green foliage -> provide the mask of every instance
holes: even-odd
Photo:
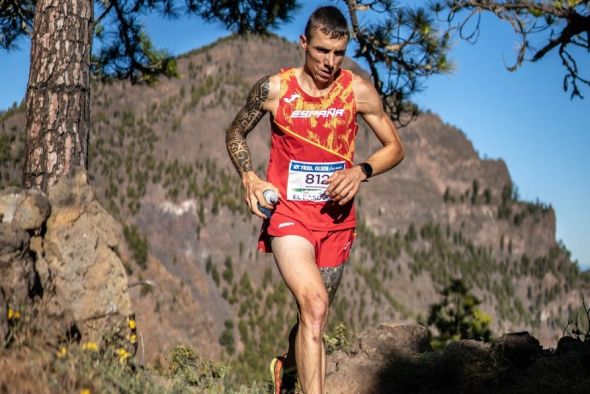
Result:
[[[417,235],[414,223],[411,223],[405,236],[406,241],[409,242],[413,242],[417,240]]]
[[[206,273],[210,274],[212,270],[213,266],[212,258],[211,255],[208,255],[206,261],[205,265],[205,269]]]
[[[291,20],[293,12],[299,8],[299,3],[295,0],[239,0],[235,1],[205,1],[199,2],[198,11],[199,15],[207,21],[219,22],[228,29],[239,34],[252,33],[265,34],[270,29],[278,27],[281,22],[287,22]]]
[[[472,183],[471,196],[471,201],[472,205],[476,205],[478,201],[479,189],[479,183],[477,179],[474,179]]]
[[[220,283],[220,276],[218,271],[215,265],[213,265],[211,269],[211,276],[217,287],[219,287]]]
[[[9,50],[15,48],[17,40],[21,36],[29,34],[34,15],[35,1],[31,0],[20,0],[22,1],[8,3],[2,2],[0,9],[0,47]]]
[[[6,134],[0,134],[0,164],[10,163],[12,160],[12,156],[11,152],[12,148],[12,140],[10,136]]]
[[[443,346],[449,342],[461,339],[473,339],[483,341],[489,341],[491,337],[491,331],[489,327],[492,318],[476,307],[481,303],[469,290],[460,279],[453,279],[449,285],[440,292],[443,298],[438,304],[431,305],[427,324],[435,326],[439,334],[433,338],[433,347],[438,348]]]
[[[229,284],[231,284],[233,280],[234,274],[232,261],[231,256],[226,256],[225,263],[224,261],[225,268],[223,272],[222,273],[222,278]]]
[[[351,342],[352,334],[343,323],[337,325],[332,332],[326,332],[324,335],[324,341],[326,353],[330,354],[340,350],[349,353],[351,350]]]
[[[488,188],[487,187],[484,191],[484,198],[485,204],[491,204],[492,200],[492,194],[490,189]]]
[[[401,5],[394,1],[379,0],[369,3],[350,0],[348,10],[352,25],[353,38],[359,43],[355,57],[367,62],[376,87],[383,99],[385,109],[391,117],[405,125],[418,114],[418,107],[409,102],[408,97],[420,90],[424,80],[431,75],[450,72],[454,67],[446,55],[450,49],[451,36],[449,32],[439,30],[435,13],[430,7],[421,7],[414,4],[406,6]],[[373,15],[372,24],[362,24],[358,22]]]
[[[141,234],[139,230],[136,225],[133,224],[128,226],[126,224],[124,227],[124,236],[128,245],[132,252],[133,258],[142,269],[147,269],[147,260],[149,249],[149,244],[147,238]]]
[[[512,211],[512,203],[516,201],[514,198],[515,197],[512,184],[506,184],[503,188],[501,195],[501,202],[498,208],[498,219],[507,219],[511,217]]]
[[[233,332],[234,325],[232,320],[226,320],[224,324],[225,327],[219,339],[219,344],[225,347],[229,354],[232,355],[235,353],[235,340]]]
[[[227,366],[202,359],[194,348],[184,345],[177,345],[170,353],[169,359],[168,376],[176,379],[189,386],[200,388],[209,392],[223,392],[223,379],[227,372]]]

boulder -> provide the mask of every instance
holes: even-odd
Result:
[[[590,340],[583,340],[580,338],[576,338],[569,336],[564,336],[558,340],[556,350],[556,354],[560,355],[564,354],[580,352],[585,352],[590,355]]]
[[[40,191],[36,189],[22,190],[14,188],[9,188],[0,192],[0,218],[2,223],[13,223],[25,230],[39,230],[42,226],[50,212],[50,205],[46,196]]]
[[[96,200],[93,192],[87,181],[86,173],[82,170],[77,170],[71,176],[63,177],[47,191],[52,209],[46,224],[46,231],[43,243],[44,260],[48,274],[44,276],[51,283],[44,283],[44,288],[53,290],[46,301],[47,311],[54,315],[62,315],[68,309],[83,337],[95,338],[114,321],[118,321],[132,314],[127,279],[123,264],[118,254],[119,243],[123,238],[121,225],[116,222]]]
[[[29,249],[30,243],[30,237],[29,232],[39,232],[50,210],[47,198],[40,191],[20,191],[14,188],[0,190],[0,348],[8,336],[9,320],[18,318],[24,310],[30,306],[36,293],[37,278],[34,261]]]
[[[459,387],[465,392],[476,392],[483,382],[492,380],[496,377],[497,371],[495,367],[495,361],[491,353],[491,344],[479,341],[466,339],[451,343],[444,349],[440,364],[440,371],[441,383],[448,388],[454,388]]]
[[[426,327],[416,324],[386,323],[363,331],[352,348],[351,355],[339,350],[328,357],[326,384],[326,392],[333,393],[379,393],[384,386],[384,381],[388,380],[388,375],[391,371],[391,363],[397,360],[410,360],[420,353],[432,350],[429,343],[429,334]]]
[[[58,182],[49,188],[47,196],[37,189],[25,190],[10,188],[0,191],[0,336],[4,338],[8,329],[7,314],[8,308],[20,314],[31,305],[31,313],[41,312],[47,323],[43,331],[48,336],[63,336],[67,330],[78,330],[85,340],[98,340],[106,328],[118,329],[119,323],[132,314],[126,274],[118,252],[123,235],[121,226],[99,205],[88,183],[85,171],[77,168],[71,175],[60,178]]]
[[[17,225],[13,223],[0,223],[0,269],[8,265],[12,265],[12,261],[22,258],[27,253],[29,242],[29,236],[27,232],[22,229]]]
[[[361,333],[357,343],[357,349],[353,348],[353,352],[362,352],[369,354],[377,355],[381,358],[386,358],[393,354],[403,354],[420,353],[431,350],[429,334],[427,328],[421,325],[416,324],[394,323],[383,323],[376,327],[370,328]]]
[[[509,333],[504,335],[494,342],[492,349],[498,359],[503,360],[508,363],[519,367],[523,367],[527,365],[536,357],[542,354],[542,348],[538,340],[527,332],[523,331],[524,332]]]
[[[0,223],[0,289],[3,293],[6,305],[10,305],[14,308],[19,309],[28,303],[35,283],[35,275],[34,264],[29,252],[29,244],[30,238],[27,232],[15,223]]]

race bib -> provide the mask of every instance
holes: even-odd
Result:
[[[324,162],[320,163],[304,162],[290,160],[287,188],[287,199],[293,201],[307,201],[324,202],[330,199],[325,193],[328,186],[327,180],[334,172],[345,168],[345,161],[337,162]]]

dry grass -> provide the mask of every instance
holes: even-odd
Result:
[[[164,365],[156,367],[142,366],[133,358],[134,344],[133,337],[135,324],[122,323],[105,332],[100,340],[96,342],[86,341],[78,335],[58,337],[50,335],[50,328],[57,322],[37,316],[34,320],[32,312],[22,312],[17,319],[11,321],[10,341],[0,351],[0,393],[5,394],[100,393],[248,393],[252,394],[268,392],[268,383],[254,383],[246,387],[229,387],[230,365],[203,359],[195,349],[184,345],[177,346],[170,353]]]

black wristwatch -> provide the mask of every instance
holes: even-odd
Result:
[[[368,179],[372,176],[373,172],[373,168],[372,167],[369,163],[365,162],[363,162],[359,164],[359,165],[366,177],[366,179]]]

